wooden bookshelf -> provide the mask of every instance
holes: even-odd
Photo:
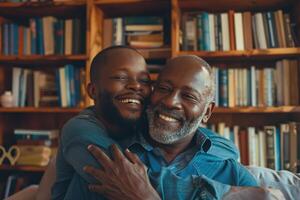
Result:
[[[261,114],[272,114],[276,113],[276,114],[280,113],[284,114],[291,113],[299,113],[300,115],[300,106],[279,106],[277,107],[238,107],[228,108],[220,107],[216,107],[213,113],[216,114],[224,114],[228,113],[229,114],[249,113],[256,114],[254,113]]]
[[[296,2],[293,0],[259,0],[251,1],[229,0],[216,1],[206,0],[200,0],[202,1],[194,0],[178,0],[178,4],[179,8],[185,11],[192,11],[196,10],[200,11],[203,10],[211,12],[222,12],[227,11],[233,9],[239,11],[243,11],[250,10],[255,11],[268,10],[272,10],[280,8],[283,9],[289,8]]]
[[[73,1],[51,2],[53,1],[45,2],[25,2],[21,3],[9,2],[0,2],[0,10],[1,16],[12,18],[27,17],[25,18],[32,17],[48,16],[50,15],[58,17],[71,17],[78,16],[82,17],[85,16],[86,12],[86,2],[83,0],[84,1],[80,1],[76,0],[78,1]]]
[[[208,61],[212,61],[214,62],[218,61],[221,62],[232,61],[234,60],[235,62],[240,61],[275,61],[281,59],[289,59],[287,58],[295,59],[299,58],[300,54],[300,48],[271,48],[269,49],[259,49],[240,51],[234,50],[236,51],[216,51],[212,52],[208,51],[183,51],[175,52],[175,55],[184,55],[191,54],[196,55]]]
[[[0,107],[0,114],[3,113],[55,113],[78,113],[84,108],[69,108],[51,107],[46,108],[48,107],[43,108],[43,107],[38,108],[32,107],[23,107],[17,108],[19,107],[13,108],[6,108]]]
[[[0,167],[0,171],[5,171],[10,172],[15,171],[32,172],[44,172],[46,168],[47,167],[31,166],[21,166],[15,165],[17,166],[5,165],[1,165]]]
[[[5,64],[14,65],[52,65],[57,64],[57,67],[64,64],[71,63],[82,63],[84,64],[88,58],[88,56],[86,55],[39,55],[11,56],[6,56],[0,55],[0,64],[7,65]]]

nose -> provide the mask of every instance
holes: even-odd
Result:
[[[166,107],[167,108],[181,110],[182,108],[182,106],[180,96],[178,91],[173,91],[167,95],[163,98],[162,102]]]
[[[137,91],[141,90],[141,85],[137,80],[133,79],[132,79],[127,83],[126,88],[128,89]]]

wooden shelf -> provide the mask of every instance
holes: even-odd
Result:
[[[291,58],[299,58],[300,54],[300,48],[272,48],[270,49],[259,49],[240,51],[212,51],[214,52],[206,51],[181,51],[176,53],[176,55],[184,55],[191,54],[196,55],[208,61],[218,62],[235,61],[264,61],[268,60],[271,61],[271,60],[275,61],[280,59]]]
[[[233,9],[236,11],[260,11],[280,9],[286,8],[288,9],[297,1],[293,0],[256,0],[252,1],[242,0],[224,0],[220,1],[216,0],[215,1],[209,0],[178,0],[180,8],[185,11],[198,11],[219,12],[226,12]]]
[[[50,107],[41,108],[29,107],[24,107],[6,108],[0,107],[0,114],[3,113],[78,113],[84,108],[70,108]]]
[[[237,107],[231,108],[217,107],[213,112],[213,114],[224,114],[228,113],[228,114],[232,113],[233,114],[237,113],[238,114],[243,113],[247,114],[248,113],[258,113],[265,114],[270,113],[268,114],[281,113],[300,113],[300,106],[280,106],[278,107]]]
[[[1,165],[0,167],[0,171],[19,171],[34,172],[44,172],[46,168],[47,167],[33,166],[19,166]]]
[[[71,62],[74,63],[74,62],[83,63],[89,58],[85,55],[38,55],[18,56],[6,56],[0,55],[0,64],[22,65],[52,65],[59,66],[59,64],[66,64]]]
[[[85,1],[80,1],[76,0],[78,1],[68,1],[54,2],[50,1],[44,2],[24,2],[20,3],[6,2],[0,2],[0,15],[6,17],[12,18],[27,17],[25,18],[32,17],[49,16],[64,17],[64,18],[68,17],[79,16],[84,17],[86,12],[86,5]]]
[[[155,59],[167,59],[171,57],[171,49],[169,48],[152,48],[154,49],[148,48],[150,49],[137,49],[143,56],[146,60]]]
[[[103,10],[104,12],[105,17],[109,18],[121,16],[140,15],[152,15],[152,16],[164,14],[168,13],[170,10],[170,0],[95,0],[95,4]]]

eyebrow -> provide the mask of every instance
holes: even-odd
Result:
[[[203,94],[202,94],[198,91],[195,89],[188,86],[183,86],[184,91],[185,90],[188,90],[195,93],[196,94],[201,98],[203,97]]]

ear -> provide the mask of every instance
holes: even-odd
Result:
[[[97,97],[96,93],[96,89],[95,84],[94,84],[90,82],[89,84],[88,82],[87,89],[87,90],[89,97],[93,99],[94,100],[96,100],[96,95]]]
[[[207,123],[213,111],[215,106],[215,102],[211,102],[208,106],[205,112],[205,114],[202,120],[202,123]]]

